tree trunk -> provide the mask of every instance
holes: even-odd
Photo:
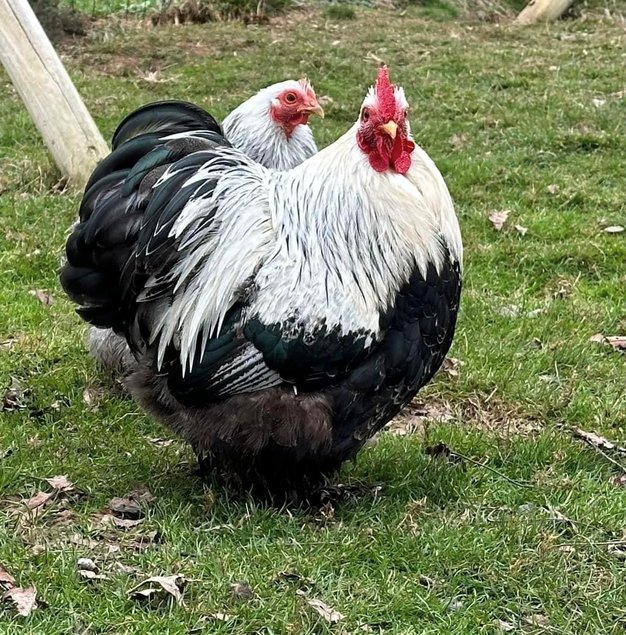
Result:
[[[533,24],[542,21],[552,21],[557,19],[573,4],[574,0],[531,0],[517,17],[514,24],[524,25]]]
[[[64,67],[27,1],[23,0],[0,0],[0,59],[60,170],[74,186],[82,188],[98,161],[108,154],[108,147],[80,97]]]

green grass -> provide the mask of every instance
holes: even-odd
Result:
[[[143,30],[102,25],[89,40],[62,51],[69,71],[107,138],[125,113],[148,100],[183,97],[207,107],[220,117],[261,86],[286,77],[310,76],[319,95],[330,96],[325,121],[312,123],[320,146],[332,142],[354,119],[380,57],[390,64],[393,79],[406,87],[415,137],[442,169],[456,201],[466,248],[466,284],[453,356],[463,361],[458,378],[441,373],[419,400],[451,410],[452,421],[431,423],[408,436],[385,435],[340,474],[340,482],[361,485],[359,494],[325,514],[271,509],[199,481],[192,473],[193,457],[180,442],[157,445],[151,439],[170,436],[129,401],[113,394],[84,353],[83,326],[59,288],[56,273],[66,231],[75,216],[79,195],[54,190],[58,177],[34,127],[5,75],[0,75],[0,381],[6,386],[14,375],[30,390],[25,410],[0,413],[0,562],[24,586],[35,585],[46,605],[18,620],[9,604],[0,605],[0,634],[184,634],[203,626],[206,633],[474,634],[500,632],[497,619],[523,633],[620,634],[625,627],[625,563],[610,552],[610,543],[625,540],[626,491],[612,483],[619,470],[598,453],[573,440],[567,426],[577,425],[626,443],[625,357],[587,340],[595,333],[622,334],[626,328],[626,235],[603,233],[605,224],[625,224],[624,153],[626,141],[622,26],[603,18],[524,29],[425,20],[411,9],[406,15],[358,10],[356,22],[326,22],[320,14],[293,14],[264,28],[234,23]],[[142,525],[126,530],[101,527],[95,517],[112,497],[130,492],[141,483],[155,495]],[[146,576],[173,573],[189,577],[182,605],[145,606],[128,597],[128,590]],[[66,473],[85,496],[52,504],[41,517],[29,522],[14,514],[16,502],[49,487],[41,478]],[[298,588],[346,615],[341,623],[328,626],[307,605]],[[78,579],[76,559],[91,556],[110,579],[91,583]],[[431,457],[425,450],[440,441],[473,461]],[[231,598],[230,583],[248,581],[256,594],[248,602]],[[496,233],[486,216],[503,208],[511,211],[505,230]],[[37,288],[52,292],[56,302],[47,308],[28,292]],[[156,530],[160,540],[140,551],[135,538]],[[115,561],[138,569],[134,576],[115,572]],[[87,404],[82,396],[86,387],[105,389]],[[228,623],[205,618],[219,611],[234,616]],[[286,570],[302,577],[291,581],[278,577]],[[525,237],[513,229],[515,223],[529,228]],[[65,504],[72,514],[58,516]]]

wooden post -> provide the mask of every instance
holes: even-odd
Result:
[[[31,8],[27,0],[0,0],[0,59],[60,170],[75,187],[82,187],[98,161],[108,154],[109,149],[85,106],[58,56]]]
[[[516,18],[515,24],[524,25],[533,24],[542,21],[552,21],[557,19],[573,4],[574,0],[530,0],[529,2]]]

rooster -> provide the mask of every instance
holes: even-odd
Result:
[[[101,197],[83,200],[82,220],[67,242],[67,262],[61,272],[62,284],[85,321],[123,333],[138,363],[128,382],[130,392],[146,410],[191,442],[204,469],[227,476],[240,484],[275,493],[299,490],[332,474],[410,401],[441,365],[453,339],[461,289],[462,241],[450,194],[433,161],[412,139],[404,90],[393,85],[384,66],[365,98],[357,122],[335,142],[289,171],[272,172],[239,151],[201,131],[193,135],[193,151],[181,156],[161,152],[167,140],[152,151],[162,158],[148,169],[140,160],[121,181],[102,176]]]
[[[122,121],[112,139],[112,153],[94,174],[88,185],[95,185],[96,194],[100,194],[100,176],[122,169],[129,170],[141,154],[152,148],[154,142],[166,136],[178,135],[177,139],[165,144],[165,152],[174,144],[182,145],[179,154],[193,151],[193,133],[201,130],[213,132],[220,144],[226,138],[231,144],[268,169],[289,170],[316,153],[317,149],[308,121],[310,115],[325,116],[309,81],[304,78],[298,81],[286,80],[262,89],[231,112],[222,123],[223,132],[216,120],[208,113],[194,104],[181,101],[164,101],[152,103],[135,110]],[[89,333],[89,351],[101,368],[113,373],[128,374],[134,367],[136,362],[124,338],[110,329],[91,327]]]

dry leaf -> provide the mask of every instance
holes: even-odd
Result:
[[[303,591],[299,590],[295,593],[304,597],[308,605],[313,609],[325,620],[330,623],[337,623],[344,619],[344,615],[343,615],[322,601],[316,598],[311,599],[306,597],[306,595]]]
[[[621,233],[625,231],[625,227],[618,225],[611,225],[613,226],[609,226],[605,227],[603,231],[606,233],[616,234],[617,233]]]
[[[15,586],[15,578],[0,564],[0,590],[6,590],[11,588]]]
[[[508,218],[510,212],[507,210],[503,210],[501,211],[493,212],[488,217],[493,226],[497,231],[501,231]]]
[[[3,599],[12,601],[15,606],[19,615],[24,616],[29,616],[34,608],[36,608],[36,590],[34,587],[22,588],[17,586],[6,591],[2,597]]]
[[[149,441],[153,444],[160,447],[167,447],[174,443],[174,439],[158,438],[150,438]]]
[[[522,236],[525,236],[528,231],[528,228],[518,224],[515,224],[514,227],[517,232]]]
[[[58,476],[55,476],[45,479],[50,485],[53,489],[64,492],[68,492],[73,490],[74,486],[72,482],[67,478],[67,475],[62,475]]]
[[[443,362],[442,369],[447,374],[452,377],[458,377],[460,367],[465,363],[457,358],[450,357],[446,357]]]
[[[11,381],[4,394],[2,409],[4,411],[13,411],[23,409],[26,407],[25,398],[27,391],[23,389],[20,381],[16,377],[11,377]]]
[[[29,293],[34,296],[45,306],[50,306],[54,303],[54,299],[52,295],[45,291],[40,289],[30,290]]]
[[[42,510],[44,505],[52,498],[54,494],[47,492],[40,491],[29,499],[23,502],[27,508],[32,511],[38,513]]]
[[[494,625],[502,632],[509,632],[514,631],[516,627],[511,623],[500,619],[495,619],[494,621]]]
[[[103,525],[109,525],[123,529],[129,529],[135,527],[144,522],[143,518],[138,519],[120,518],[115,516],[111,514],[105,514],[100,517],[99,523]]]
[[[141,485],[126,495],[124,498],[130,499],[137,502],[141,504],[147,504],[152,502],[156,500],[155,496],[143,485]]]
[[[115,497],[109,501],[109,507],[112,513],[119,517],[136,519],[141,518],[144,514],[138,502],[130,498]]]
[[[535,626],[544,627],[542,628],[548,627],[550,622],[548,617],[542,614],[534,614],[524,618],[524,622],[530,625]]]
[[[237,582],[230,585],[233,598],[240,600],[248,600],[254,597],[254,591],[248,583],[244,582]]]
[[[554,195],[558,193],[560,188],[557,184],[551,184],[547,186],[546,190],[550,195]]]
[[[99,574],[94,571],[84,569],[80,569],[78,572],[80,577],[83,579],[92,581],[95,580],[108,580],[107,576]]]
[[[161,535],[155,530],[143,534],[135,535],[133,540],[124,545],[140,552],[144,551],[154,544],[159,544],[161,541]]]
[[[138,570],[136,568],[116,561],[113,566],[117,573],[128,575],[132,575],[136,574]]]
[[[209,617],[216,620],[226,622],[231,620],[234,619],[234,616],[221,612],[212,613]]]
[[[604,344],[610,346],[616,350],[626,350],[626,336],[605,336],[602,334],[597,334],[589,338],[590,343],[591,342]]]
[[[182,603],[182,594],[181,590],[187,580],[183,575],[172,575],[170,576],[155,576],[148,578],[129,590],[130,597],[134,599],[149,599],[153,597],[161,591],[171,596],[180,604]]]
[[[88,386],[83,392],[83,400],[88,407],[92,409],[97,409],[99,404],[107,397],[108,393],[104,387],[100,385],[96,385],[92,386]]]

